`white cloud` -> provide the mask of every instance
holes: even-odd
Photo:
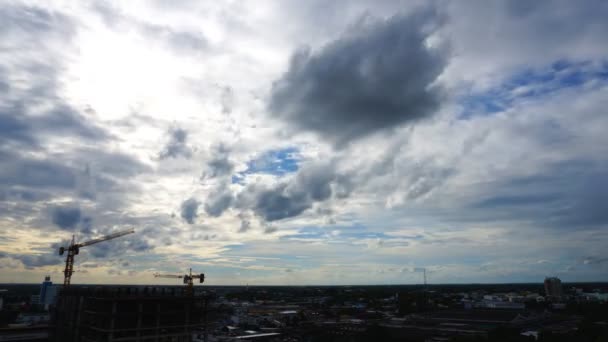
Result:
[[[52,223],[52,208],[68,204],[78,206],[91,225],[73,224],[79,239],[125,227],[135,227],[137,235],[82,253],[80,262],[100,265],[75,276],[79,282],[146,282],[151,271],[183,272],[192,265],[207,273],[209,284],[280,283],[385,283],[420,282],[420,275],[408,270],[426,268],[432,281],[451,282],[533,280],[568,269],[564,279],[605,280],[605,230],[608,218],[599,204],[607,199],[600,189],[607,185],[607,83],[604,39],[606,6],[591,2],[578,4],[562,1],[524,6],[481,3],[436,3],[444,23],[433,38],[452,47],[447,66],[437,82],[444,90],[437,113],[406,127],[396,124],[336,148],[308,133],[300,134],[268,112],[272,84],[286,72],[292,54],[306,44],[317,57],[336,39],[368,23],[410,13],[421,4],[390,1],[378,4],[367,1],[286,3],[186,2],[167,4],[132,1],[103,6],[72,4],[24,5],[15,1],[0,5],[0,16],[11,24],[0,28],[4,53],[0,58],[0,101],[0,215],[1,265],[14,268],[0,274],[0,281],[37,281],[39,277],[24,264],[45,264],[53,243],[69,238]],[[269,152],[296,148],[297,172],[247,173],[249,164]],[[189,224],[180,217],[182,202],[191,198],[199,203],[196,220]],[[34,268],[60,277],[60,267],[47,265]],[[130,264],[116,273],[117,261],[128,257]],[[489,111],[489,100],[502,105]],[[231,180],[236,172],[242,175],[238,183]],[[306,115],[306,106],[301,106],[299,115]]]

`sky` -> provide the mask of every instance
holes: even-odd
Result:
[[[440,1],[294,1],[26,1],[0,1],[0,169],[0,283],[40,282],[46,274],[61,283],[64,259],[56,251],[73,237],[83,241],[134,227],[134,234],[82,248],[77,258],[72,284],[178,284],[177,280],[154,278],[153,273],[184,274],[189,268],[206,274],[207,285],[246,285],[420,284],[425,269],[429,283],[542,282],[545,276],[558,276],[564,281],[608,281],[608,20],[608,1]]]

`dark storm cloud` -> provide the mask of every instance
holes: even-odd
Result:
[[[193,225],[198,215],[198,208],[200,204],[196,199],[192,198],[189,199],[184,201],[181,205],[181,210],[180,215],[186,222]]]
[[[433,11],[421,11],[405,16],[396,16],[386,21],[363,25],[353,28],[352,32],[326,46],[316,53],[306,49],[298,51],[292,58],[289,69],[273,86],[269,110],[275,116],[285,120],[298,129],[315,132],[339,145],[376,131],[415,121],[430,115],[438,108],[440,100],[439,91],[431,85],[441,73],[446,65],[446,59],[443,52],[427,47],[426,40],[439,19]]]
[[[188,134],[186,130],[179,128],[173,128],[169,130],[169,140],[167,144],[159,154],[159,158],[162,159],[182,157],[187,158],[191,158],[192,154],[192,150],[187,144]]]
[[[33,268],[60,264],[62,261],[61,257],[53,254],[46,254],[44,255],[13,255],[14,258],[22,262],[27,269],[31,269]]]
[[[312,208],[312,200],[305,191],[286,191],[287,185],[282,183],[280,186],[271,189],[263,190],[257,193],[253,207],[254,212],[268,221],[272,221],[297,216],[307,209]]]
[[[52,214],[52,222],[62,229],[73,229],[80,221],[82,215],[80,208],[76,207],[58,207],[53,209]]]
[[[301,169],[296,176],[288,181],[279,183],[271,187],[266,187],[253,184],[246,188],[239,196],[237,200],[237,206],[242,209],[250,209],[257,215],[267,221],[274,221],[297,216],[309,209],[317,202],[325,201],[331,197],[335,188],[349,187],[341,182],[343,177],[338,176],[332,163],[325,164],[311,165]]]
[[[209,216],[217,217],[221,215],[225,210],[229,208],[233,201],[233,196],[230,190],[225,186],[221,186],[218,190],[211,193],[207,200],[205,204],[205,211]]]

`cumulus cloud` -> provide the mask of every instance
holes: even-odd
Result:
[[[193,198],[190,198],[182,202],[180,215],[186,222],[190,224],[194,224],[198,215],[198,208],[200,204],[200,202]]]
[[[332,185],[337,184],[341,185],[342,178],[338,176],[335,165],[331,163],[320,162],[303,167],[293,178],[268,186],[253,183],[241,192],[237,199],[236,204],[239,208],[252,210],[258,216],[267,221],[274,221],[297,216],[309,209],[317,202],[321,202],[330,198],[333,193]]]
[[[303,48],[293,55],[288,71],[274,84],[269,109],[274,116],[290,123],[295,129],[316,132],[324,138],[339,145],[380,130],[415,121],[430,115],[438,108],[440,101],[440,92],[433,84],[446,66],[446,57],[443,51],[429,46],[428,39],[440,19],[431,9],[406,15],[395,16],[387,20],[363,24],[355,27],[347,34],[315,52]]]
[[[230,176],[234,169],[234,163],[229,159],[230,149],[224,144],[219,144],[214,146],[213,146],[210,152],[210,155],[205,165],[203,170],[202,179],[210,179],[220,177]]]
[[[173,128],[169,130],[169,140],[163,149],[159,154],[159,158],[162,159],[182,157],[187,158],[191,158],[192,154],[192,150],[187,144],[188,134],[186,130],[179,128]]]
[[[95,200],[95,188],[82,186],[85,182],[102,185],[106,190],[119,182],[124,183],[126,179],[135,174],[122,172],[127,168],[138,163],[133,157],[106,149],[105,144],[115,138],[107,129],[71,103],[64,96],[64,80],[63,75],[78,27],[76,19],[58,11],[40,7],[3,4],[0,8],[0,19],[7,24],[0,28],[0,50],[14,52],[0,56],[0,83],[5,85],[5,90],[0,95],[0,159],[3,166],[0,171],[0,193],[7,193],[13,198],[19,196],[30,201],[43,201],[55,197],[72,197],[75,191],[81,196],[90,200]],[[93,160],[100,171],[97,175],[82,175],[82,165]],[[62,228],[74,228],[70,220],[65,221],[61,212],[55,212],[54,221]],[[31,207],[30,215],[35,214],[39,207]],[[21,216],[20,212],[11,210],[10,215]]]
[[[222,185],[215,191],[210,194],[205,204],[205,211],[209,216],[217,217],[221,215],[224,211],[230,207],[233,201],[233,195],[229,188],[225,185]]]
[[[21,261],[25,267],[29,269],[46,266],[57,265],[62,262],[61,258],[55,255],[50,254],[40,255],[29,255],[14,255],[13,257]]]
[[[442,15],[427,10],[410,12],[416,3],[362,1],[347,2],[300,2],[257,10],[255,25],[241,14],[260,4],[219,4],[212,7],[191,1],[159,9],[154,2],[135,8],[124,4],[71,6],[0,4],[0,51],[0,80],[0,225],[15,228],[0,233],[1,280],[12,281],[29,277],[22,269],[63,262],[61,257],[37,253],[50,252],[39,240],[60,240],[66,229],[84,234],[80,241],[132,225],[139,234],[83,248],[81,256],[89,283],[108,278],[98,270],[124,260],[97,263],[95,259],[118,256],[144,270],[167,264],[167,250],[175,260],[195,257],[216,270],[216,282],[239,282],[222,276],[237,263],[249,267],[263,260],[268,272],[251,281],[278,283],[306,268],[308,281],[318,283],[421,281],[416,264],[435,271],[437,281],[534,281],[550,267],[561,270],[572,264],[570,280],[597,280],[605,276],[606,214],[607,124],[606,5],[562,0],[492,4],[482,1],[455,3],[434,2]],[[174,111],[172,128],[165,132],[166,113]],[[283,70],[276,69],[293,51],[290,64]],[[496,278],[498,272],[517,274],[514,279]],[[213,40],[206,40],[207,25],[213,23]],[[60,228],[42,232],[51,220]],[[512,256],[519,249],[531,251],[525,256]],[[28,256],[13,257],[16,246]],[[179,208],[173,216],[165,214],[172,205]],[[378,273],[361,277],[368,269],[379,269]],[[205,243],[205,248],[191,248],[194,243]],[[209,226],[201,229],[203,215]],[[208,152],[194,146],[211,146]]]
[[[244,233],[248,231],[251,227],[251,222],[249,219],[243,218],[242,220],[241,218],[241,223],[238,232],[240,233]]]
[[[125,13],[118,8],[105,3],[95,3],[92,8],[110,28],[121,30],[133,29],[151,41],[161,41],[165,46],[178,53],[195,53],[199,51],[206,50],[209,46],[208,40],[202,32],[177,29],[171,26],[155,24],[135,17]]]

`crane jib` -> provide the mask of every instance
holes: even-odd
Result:
[[[65,247],[59,247],[59,255],[63,255],[67,251],[64,273],[64,287],[70,286],[71,276],[73,273],[74,257],[79,254],[79,248],[87,246],[109,240],[123,236],[128,234],[135,233],[134,229],[130,229],[128,230],[114,233],[102,237],[77,244],[75,242],[75,237],[73,236],[70,244],[67,248]]]
[[[133,228],[129,230],[115,233],[95,239],[78,244],[79,247],[82,247],[91,245],[96,243],[105,241],[120,237],[129,234],[134,233],[134,232]]]

